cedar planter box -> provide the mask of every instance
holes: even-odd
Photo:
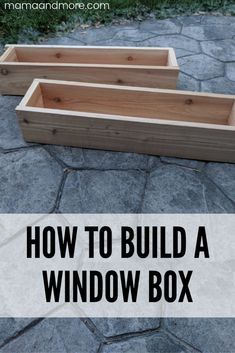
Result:
[[[10,45],[0,59],[0,93],[12,95],[24,95],[27,90],[35,78],[42,78],[71,81],[88,82],[134,86],[169,88],[175,89],[179,71],[174,51],[172,48],[139,48],[117,47],[89,47],[45,46],[35,45],[31,46],[21,45]]]
[[[89,148],[145,153],[205,160],[235,162],[235,96],[167,90],[133,87],[124,87],[107,85],[44,80],[35,80],[20,104],[17,108],[17,112],[24,137],[27,141],[40,143],[65,145]]]

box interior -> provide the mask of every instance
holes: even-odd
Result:
[[[109,48],[74,48],[32,47],[12,47],[8,56],[3,60],[6,62],[36,63],[75,64],[95,64],[118,65],[132,65],[155,66],[176,66],[169,50],[168,49],[148,50],[129,49],[129,48],[124,49],[116,48],[111,49]]]
[[[92,113],[111,115],[120,115],[129,117],[141,117],[146,118],[171,120],[223,125],[231,125],[235,126],[235,100],[229,97],[212,97],[195,95],[184,93],[148,92],[141,90],[118,89],[107,87],[97,87],[90,85],[78,85],[40,82],[27,101],[26,106],[31,107],[39,107],[42,109],[53,109]]]

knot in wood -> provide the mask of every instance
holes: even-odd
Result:
[[[54,101],[57,103],[61,102],[61,98],[57,97],[56,98],[55,96]]]
[[[185,104],[189,105],[193,104],[193,100],[191,99],[187,99],[186,101],[185,99]]]
[[[1,71],[2,75],[8,75],[8,70],[6,69],[2,69]]]

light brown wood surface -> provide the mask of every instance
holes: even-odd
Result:
[[[175,89],[176,86],[179,70],[173,48],[144,48],[122,47],[91,47],[45,46],[11,45],[0,59],[0,94],[23,95],[35,78],[44,78],[62,80],[111,84],[116,84],[134,86],[170,88]]]
[[[133,152],[215,161],[235,162],[235,139],[234,108],[235,96],[157,89],[138,87],[126,87],[95,84],[42,80],[35,80],[20,104],[17,108],[17,112],[24,136],[27,141],[51,144],[57,144],[81,147]]]

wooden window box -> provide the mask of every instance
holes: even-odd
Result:
[[[86,47],[64,46],[20,45],[10,45],[0,59],[0,93],[11,95],[24,95],[27,90],[35,78],[42,78],[71,81],[88,82],[134,86],[169,88],[175,89],[179,71],[174,51],[172,48],[148,48],[114,47]]]
[[[17,108],[17,112],[25,140],[32,142],[73,146],[89,148],[134,152],[215,161],[235,162],[235,96],[215,94],[136,87],[125,87],[110,85],[43,80],[35,80],[20,104]]]

